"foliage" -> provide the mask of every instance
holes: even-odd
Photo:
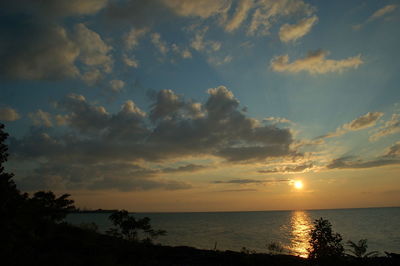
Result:
[[[56,197],[54,193],[50,191],[44,192],[46,191],[40,191],[35,193],[33,197],[29,200],[31,207],[35,210],[36,214],[43,219],[49,220],[55,222],[59,222],[63,220],[69,212],[75,210],[74,204],[73,206],[74,200],[68,199],[70,195],[68,194],[64,194],[58,197]]]
[[[341,235],[337,233],[333,233],[331,223],[327,220],[321,218],[314,221],[314,227],[310,233],[310,238],[309,242],[311,247],[309,250],[309,258],[313,259],[317,259],[342,256],[344,253],[344,248],[342,244],[342,239]]]
[[[139,231],[142,231],[147,237],[142,240],[146,241],[151,242],[151,240],[159,236],[165,235],[167,231],[161,230],[155,230],[151,227],[150,222],[150,218],[146,217],[141,219],[137,219],[129,214],[126,210],[123,210],[114,212],[110,215],[109,219],[113,222],[114,228],[110,228],[107,232],[107,234],[120,238],[125,239],[131,241],[139,241]]]
[[[376,251],[372,251],[367,253],[368,246],[367,241],[367,239],[361,239],[356,243],[352,241],[349,240],[346,245],[352,248],[347,250],[355,257],[359,258],[376,257],[379,253]]]
[[[268,244],[267,243],[267,248],[269,252],[269,253],[274,254],[280,254],[284,253],[284,247],[278,242],[272,242]]]

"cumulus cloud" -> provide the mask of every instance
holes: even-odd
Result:
[[[3,35],[0,39],[3,44],[0,48],[0,59],[2,63],[0,67],[0,75],[13,79],[58,79],[67,77],[70,78],[79,76],[79,71],[74,63],[79,54],[79,47],[73,42],[65,29],[61,26],[47,25],[35,25],[22,21],[22,26],[17,25],[12,31]]]
[[[355,56],[340,60],[326,59],[326,57],[329,53],[326,51],[320,50],[316,50],[308,53],[306,57],[289,62],[289,56],[287,55],[277,56],[272,59],[270,65],[272,69],[277,72],[286,72],[290,73],[307,72],[310,74],[324,74],[332,72],[342,72],[351,68],[357,69],[359,65],[363,64],[363,62],[360,55]]]
[[[80,50],[79,58],[81,62],[88,66],[93,67],[99,67],[105,72],[110,72],[112,68],[113,61],[109,53],[112,47],[108,45],[104,42],[99,34],[89,29],[86,25],[80,23],[75,25],[74,29],[75,33],[74,39]]]
[[[19,114],[15,109],[8,107],[2,107],[4,108],[0,108],[0,121],[14,121],[20,119],[20,115]]]
[[[379,112],[368,112],[368,113],[355,119],[354,120],[339,127],[335,131],[319,137],[320,138],[326,138],[337,137],[342,135],[350,131],[356,131],[361,130],[375,126],[377,122],[384,114],[385,113]]]
[[[52,117],[50,113],[46,112],[43,111],[39,109],[37,112],[28,114],[30,119],[31,119],[33,124],[36,126],[42,126],[48,128],[52,127],[53,125],[52,121]]]
[[[263,125],[258,120],[248,117],[241,111],[240,104],[231,91],[224,86],[208,89],[208,99],[203,103],[188,100],[170,90],[163,90],[155,93],[149,114],[145,113],[132,101],[125,102],[117,113],[110,113],[104,107],[90,103],[83,95],[72,94],[57,102],[56,107],[64,113],[60,115],[64,124],[69,130],[64,133],[54,131],[50,134],[38,129],[20,139],[13,139],[10,149],[17,160],[34,160],[44,157],[46,164],[43,169],[52,169],[55,164],[88,168],[87,173],[93,176],[88,186],[103,187],[114,179],[124,185],[131,178],[141,183],[138,173],[114,175],[99,180],[90,169],[102,165],[121,163],[141,165],[144,161],[150,167],[146,169],[151,171],[151,176],[143,177],[145,181],[153,181],[167,173],[200,170],[204,167],[191,164],[173,169],[168,167],[158,168],[165,163],[182,159],[201,157],[219,157],[227,161],[242,163],[256,161],[264,162],[272,158],[291,157],[298,153],[290,148],[293,141],[291,131],[286,128],[280,128],[275,125]],[[50,174],[66,178],[62,170],[52,172]],[[68,183],[79,186],[80,182],[68,179]],[[172,184],[160,181],[166,189]],[[86,179],[85,175],[75,179]]]
[[[378,129],[370,138],[370,141],[376,141],[383,137],[397,133],[399,133],[400,131],[400,114],[393,114],[390,120],[386,122],[380,127]]]
[[[303,19],[296,24],[293,25],[289,24],[285,24],[280,28],[279,35],[281,41],[286,43],[291,41],[295,41],[309,33],[311,29],[318,20],[317,16],[311,16],[313,17]]]

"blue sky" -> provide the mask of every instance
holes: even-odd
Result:
[[[15,172],[17,184],[24,190],[49,189],[72,193],[79,206],[120,208],[148,211],[247,210],[382,206],[399,205],[400,185],[399,179],[400,147],[399,37],[400,10],[398,1],[215,0],[162,0],[140,1],[129,0],[41,1],[21,0],[11,4],[0,4],[0,56],[2,63],[0,70],[0,119],[11,136],[9,170]],[[293,188],[294,180],[301,180],[305,185],[301,191]],[[342,199],[324,198],[330,194],[344,193]]]

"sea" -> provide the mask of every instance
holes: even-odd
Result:
[[[386,252],[400,253],[400,207],[384,208],[341,209],[323,210],[271,211],[229,212],[201,212],[179,213],[132,213],[136,218],[149,217],[153,228],[166,230],[168,235],[159,237],[155,242],[165,245],[176,246],[189,246],[204,249],[209,249],[241,251],[243,247],[250,251],[263,252],[272,252],[268,247],[271,243],[276,243],[282,247],[285,253],[304,257],[308,255],[309,241],[309,233],[313,226],[313,222],[321,217],[331,222],[333,231],[339,233],[343,238],[344,245],[349,240],[357,242],[361,239],[368,239],[368,251],[377,251],[382,255]],[[72,213],[67,216],[66,221],[75,225],[95,222],[102,233],[113,225],[108,218],[110,213]]]

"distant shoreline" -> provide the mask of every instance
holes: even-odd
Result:
[[[218,211],[129,211],[130,213],[145,214],[183,214],[188,213],[186,214],[197,213],[238,213],[261,212],[281,212],[304,211],[319,211],[342,210],[352,210],[375,209],[399,208],[400,206],[386,206],[382,207],[366,207],[342,208],[320,209],[309,209],[287,210],[261,210],[239,211],[222,211],[224,210]],[[112,213],[118,211],[117,209],[113,209],[107,210],[108,209],[86,210],[78,210],[73,211],[69,213]]]

